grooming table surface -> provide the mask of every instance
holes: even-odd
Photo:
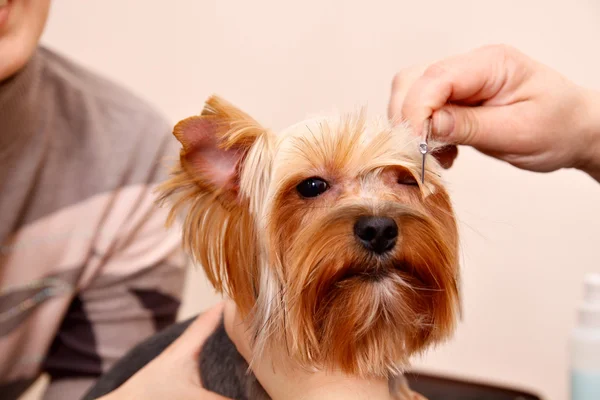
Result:
[[[536,394],[512,388],[495,386],[489,384],[478,382],[474,382],[446,377],[442,377],[421,373],[414,372],[406,374],[411,389],[423,395],[429,400],[544,400]]]

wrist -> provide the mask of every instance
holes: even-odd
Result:
[[[579,117],[583,124],[582,131],[581,150],[577,157],[577,161],[575,167],[580,170],[587,173],[595,179],[600,182],[600,91],[584,90],[584,104],[581,115]]]

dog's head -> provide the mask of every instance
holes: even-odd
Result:
[[[211,97],[201,115],[188,118],[177,124],[173,132],[182,145],[180,160],[171,178],[162,188],[162,199],[172,198],[171,218],[185,207],[183,230],[184,246],[204,269],[215,288],[231,297],[251,325],[256,353],[267,347],[285,352],[305,366],[337,369],[360,376],[385,376],[399,372],[412,354],[446,338],[453,331],[458,311],[458,240],[456,223],[448,195],[439,179],[440,164],[432,157],[428,158],[425,185],[420,182],[420,156],[416,140],[405,126],[392,127],[386,120],[367,120],[361,112],[342,117],[306,120],[276,134],[262,127],[250,117],[222,99]]]

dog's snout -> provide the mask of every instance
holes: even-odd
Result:
[[[354,233],[359,242],[368,250],[380,254],[390,251],[395,245],[398,235],[398,227],[394,219],[387,217],[363,216],[356,221],[354,228]]]

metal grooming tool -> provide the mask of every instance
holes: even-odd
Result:
[[[421,179],[423,185],[425,181],[425,164],[426,156],[429,152],[427,141],[431,134],[432,126],[432,122],[430,117],[425,122],[423,131],[424,135],[421,142],[419,144],[419,150],[422,155],[422,164]]]

